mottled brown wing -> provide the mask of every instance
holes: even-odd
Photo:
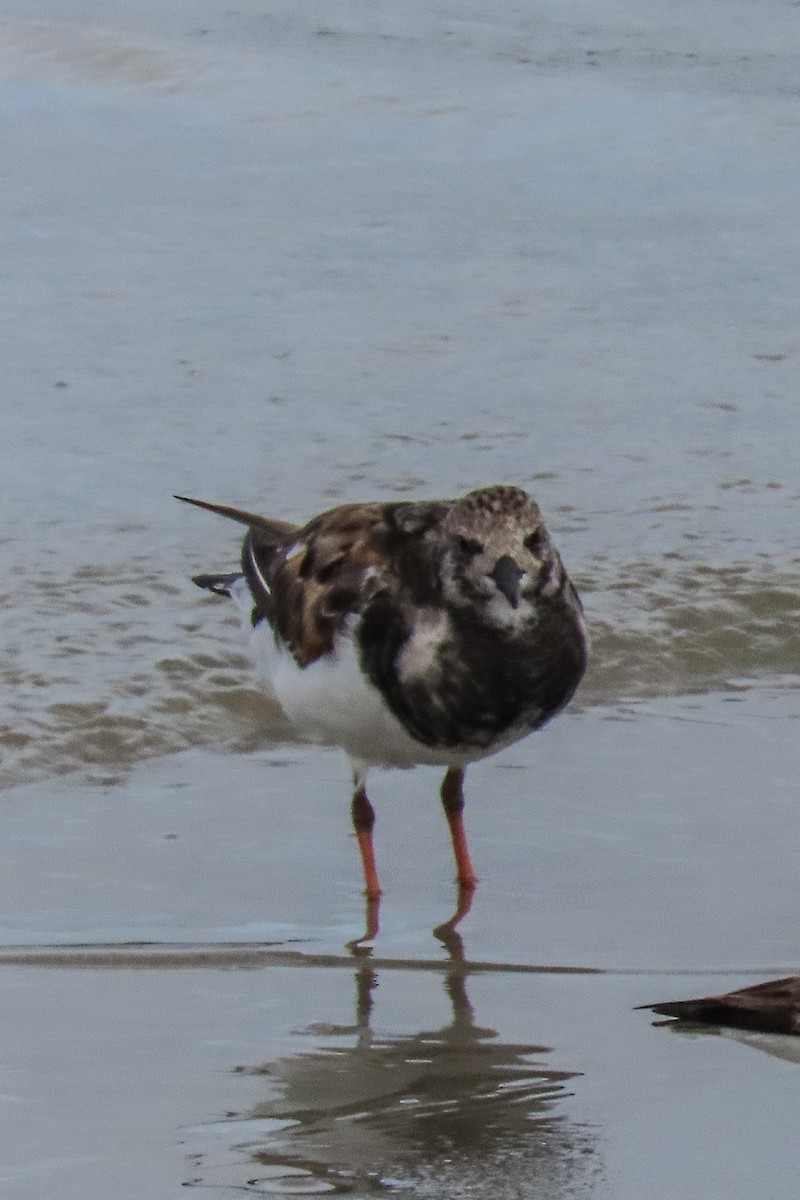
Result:
[[[402,565],[408,556],[409,544],[421,537],[447,508],[447,503],[344,504],[311,520],[277,555],[273,550],[268,569],[272,600],[269,618],[274,629],[291,650],[300,666],[306,666],[332,650],[336,636],[349,614],[360,613],[378,593],[402,588]]]

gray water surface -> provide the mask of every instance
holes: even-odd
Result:
[[[797,968],[800,449],[797,8],[776,1],[531,4],[252,3],[48,0],[37,8],[0,4],[0,127],[3,575],[0,591],[0,986],[3,992],[0,1182],[12,1198],[142,1196],[319,1193],[750,1200],[796,1187],[797,1068],[785,1041],[671,1035],[632,1006],[741,985]],[[365,929],[343,756],[299,745],[254,685],[231,613],[188,583],[191,573],[236,565],[237,531],[170,499],[179,491],[300,520],[343,500],[451,495],[495,481],[520,483],[535,494],[583,596],[593,640],[593,666],[571,710],[544,733],[469,772],[468,824],[481,885],[457,946],[431,934],[456,906],[447,841],[430,770],[375,775],[379,860],[387,891],[371,955],[346,948]],[[128,963],[130,942],[153,943],[147,962]]]

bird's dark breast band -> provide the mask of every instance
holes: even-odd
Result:
[[[381,692],[392,713],[415,740],[429,747],[488,749],[507,732],[538,729],[566,705],[574,693],[586,668],[587,654],[584,638],[575,636],[577,616],[572,611],[557,609],[541,614],[528,639],[488,626],[468,610],[450,616],[451,633],[437,649],[436,669],[421,677],[404,677],[400,667],[401,655],[413,631],[401,607],[386,597],[377,597],[364,613],[357,632],[362,668],[369,679]]]

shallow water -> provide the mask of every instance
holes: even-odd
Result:
[[[747,0],[731,5],[536,4],[532,10],[464,4],[219,5],[212,0],[129,6],[71,0],[29,12],[12,2],[0,8],[2,257],[4,568],[0,597],[0,795],[5,831],[0,908],[2,945],[154,941],[157,961],[141,972],[5,965],[13,1151],[0,1173],[12,1196],[39,1196],[45,1179],[66,1196],[114,1195],[171,1194],[192,1181],[222,1193],[343,1190],[480,1195],[490,1171],[495,1194],[750,1197],[797,1175],[784,1115],[796,1107],[796,1067],[712,1038],[670,1037],[630,1005],[717,989],[796,965],[796,929],[800,521],[796,176],[799,126],[792,8]],[[180,491],[301,520],[340,500],[453,494],[497,480],[523,484],[536,495],[584,599],[593,640],[593,666],[571,711],[544,734],[469,772],[469,824],[483,885],[463,929],[467,962],[497,965],[497,973],[465,975],[430,933],[455,905],[432,772],[376,776],[385,905],[370,968],[342,948],[364,928],[353,847],[347,831],[347,766],[339,754],[291,745],[279,715],[254,688],[231,613],[187,582],[192,573],[236,563],[237,530],[171,500]],[[229,954],[254,941],[325,958],[300,968],[276,958],[232,974]],[[162,958],[174,942],[232,947],[198,971]],[[555,965],[608,972],[554,978],[499,970]],[[377,1081],[363,1112],[350,1110],[367,1079]],[[86,1065],[99,1029],[108,1058]],[[310,1120],[306,1092],[322,1097]]]
[[[610,3],[601,22],[578,9],[533,18],[411,5],[403,15],[344,4],[332,26],[315,6],[219,11],[211,4],[120,11],[109,1],[89,26],[80,5],[59,6],[60,20],[30,22],[6,7],[3,149],[6,231],[0,305],[8,336],[4,367],[5,584],[2,591],[3,779],[8,783],[78,768],[118,774],[142,757],[216,740],[249,747],[271,724],[255,696],[224,618],[186,584],[192,571],[236,561],[236,532],[169,499],[174,490],[234,501],[299,520],[340,499],[449,494],[499,479],[522,483],[537,494],[584,595],[597,649],[583,703],[728,687],[798,671],[798,445],[796,293],[799,242],[793,191],[799,120],[786,75],[778,6],[742,5],[721,46],[712,8],[674,18],[657,6],[636,21]]]
[[[378,850],[385,886],[380,933],[370,946],[351,945],[365,929],[355,846],[347,828],[347,766],[336,753],[302,748],[226,756],[198,749],[137,765],[125,782],[88,788],[75,776],[8,789],[4,799],[0,981],[6,1020],[0,1028],[5,1146],[1,1177],[10,1195],[27,1199],[56,1184],[63,1196],[177,1194],[188,1185],[221,1197],[229,1192],[460,1195],[633,1197],[646,1193],[750,1197],[765,1178],[788,1192],[796,1173],[797,1038],[670,1034],[633,1006],[740,986],[796,967],[798,807],[795,696],[753,689],[746,694],[645,702],[625,718],[611,708],[568,714],[543,735],[473,769],[468,820],[482,885],[457,939],[432,933],[456,905],[444,825],[435,800],[436,771],[377,774]]]

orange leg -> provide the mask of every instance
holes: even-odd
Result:
[[[464,800],[463,788],[464,772],[463,768],[449,768],[445,775],[441,788],[441,797],[449,827],[457,869],[457,878],[461,889],[472,891],[478,882],[470,857],[463,818]]]
[[[368,798],[363,781],[357,777],[355,781],[356,785],[352,800],[352,818],[361,857],[365,882],[365,892],[369,901],[377,901],[381,894],[376,865],[373,843],[373,831],[375,820],[375,812]]]

